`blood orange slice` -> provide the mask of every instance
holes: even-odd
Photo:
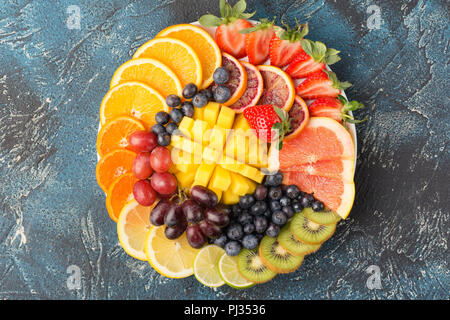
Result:
[[[284,138],[288,140],[295,138],[305,127],[309,120],[309,112],[308,107],[302,98],[296,95],[293,106],[291,108],[288,113],[291,119],[291,131],[286,134]]]
[[[263,90],[263,79],[258,69],[253,65],[249,63],[244,61],[239,61],[245,69],[247,73],[247,86],[245,91],[241,98],[231,105],[230,106],[235,112],[239,113],[243,112],[246,107],[250,106],[254,106],[259,100],[262,94]]]
[[[261,65],[257,67],[261,74],[263,78],[264,84],[264,89],[260,99],[258,103],[260,105],[267,105],[271,104],[288,111],[290,110],[294,102],[295,96],[295,88],[292,80],[288,74],[278,67],[266,65]]]
[[[232,105],[240,99],[246,90],[247,84],[247,73],[245,69],[241,63],[237,59],[230,55],[226,53],[222,53],[222,67],[226,68],[230,75],[229,81],[224,85],[230,89],[231,96],[229,100],[223,104],[226,106]],[[218,84],[214,84],[210,87],[212,87],[213,91]]]

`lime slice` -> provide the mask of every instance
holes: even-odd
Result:
[[[227,285],[234,288],[239,289],[243,289],[248,288],[254,285],[254,283],[249,281],[240,275],[238,271],[237,257],[233,257],[226,255],[228,254],[223,254],[219,261],[218,267],[220,275]]]
[[[215,245],[208,245],[200,250],[197,255],[194,262],[194,274],[199,282],[206,286],[215,288],[221,286],[225,283],[222,279],[219,273],[218,266],[219,259],[221,258],[224,253],[223,249]]]

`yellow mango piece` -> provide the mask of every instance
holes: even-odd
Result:
[[[235,159],[242,162],[245,162],[246,158],[246,154],[248,153],[248,142],[246,137],[238,131],[233,131],[228,138],[227,141],[225,148],[225,154],[229,157],[233,159]]]
[[[217,118],[219,114],[220,108],[220,104],[215,102],[209,102],[204,108],[202,121],[203,120],[205,121],[212,127],[216,124]]]
[[[248,179],[247,178],[248,185],[249,183],[249,188],[247,192],[247,194],[251,194],[254,193],[255,189],[256,191],[257,184],[254,182]]]
[[[221,167],[220,166],[216,166],[215,170],[210,182],[210,186],[215,189],[226,191],[229,187],[231,183],[231,177],[230,172],[229,172]]]
[[[228,191],[223,192],[222,199],[222,203],[223,203],[227,205],[231,205],[235,204],[239,202],[239,195],[235,194],[231,189],[226,190]]]
[[[176,135],[172,135],[171,144],[172,147],[194,155],[195,157],[195,162],[199,164],[198,157],[200,157],[200,160],[203,150],[203,146],[200,144],[196,142],[190,140],[184,137]]]
[[[245,164],[236,160],[237,159],[233,159],[224,155],[221,160],[218,164],[223,168],[227,170],[232,172],[239,173],[244,169]]]
[[[251,128],[247,121],[242,113],[240,114],[236,115],[233,127],[234,130],[241,130],[245,132],[248,130],[251,130]]]
[[[215,126],[214,126],[209,137],[209,147],[210,147],[217,150],[223,150],[225,143],[227,139],[227,135],[228,133],[226,129],[217,125]]]
[[[181,188],[189,188],[192,184],[194,180],[196,171],[190,171],[186,173],[179,171],[181,172],[177,172],[175,175],[179,184]]]
[[[194,114],[193,118],[197,120],[203,120],[203,118],[204,108],[200,108],[194,107]]]
[[[268,163],[268,154],[267,143],[258,139],[255,135],[254,139],[253,137],[248,138],[249,146],[248,152],[246,154],[246,163],[258,167],[267,167]]]
[[[203,151],[203,161],[207,162],[208,163],[217,163],[220,158],[221,158],[222,154],[222,152],[212,148],[208,146]]]
[[[180,149],[176,148],[172,148],[171,152],[171,156],[172,164],[177,165],[175,164],[189,163],[193,163],[193,156],[192,154]]]
[[[221,127],[227,129],[231,129],[233,126],[235,115],[235,111],[228,107],[224,106],[222,106],[219,113],[216,124]]]
[[[208,187],[208,189],[209,189],[214,192],[217,196],[218,198],[219,203],[222,197],[223,191],[216,188],[214,188],[211,186],[211,182]]]
[[[193,140],[193,135],[192,130],[194,123],[194,119],[193,119],[189,117],[183,117],[182,121],[179,123],[178,128],[183,135],[184,136],[191,140]]]
[[[185,173],[192,172],[196,172],[199,166],[199,164],[191,163],[180,163],[175,165],[178,170],[179,171]]]
[[[174,163],[171,163],[171,164],[168,170],[169,173],[175,174],[179,171],[178,170],[175,166]]]
[[[194,182],[195,183],[197,183],[197,185],[207,186],[212,175],[215,167],[215,163],[210,164],[203,162],[198,168],[195,175]]]
[[[264,174],[259,170],[251,166],[244,164],[241,171],[240,172],[242,175],[258,183],[261,183],[264,177]]]
[[[208,143],[207,133],[210,129],[211,128],[207,122],[203,120],[195,120],[192,128],[193,140],[204,145]]]
[[[230,190],[235,194],[239,196],[243,196],[243,195],[247,194],[250,187],[250,184],[248,183],[248,179],[239,174],[235,173],[231,173],[231,177],[232,181],[230,186]]]

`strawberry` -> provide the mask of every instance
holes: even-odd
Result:
[[[240,0],[232,7],[227,0],[220,0],[220,10],[221,18],[215,16],[210,14],[203,15],[199,20],[200,24],[205,27],[217,27],[215,35],[215,41],[221,50],[232,55],[237,58],[242,58],[246,56],[246,36],[238,31],[251,28],[252,24],[246,20],[253,16],[256,13],[245,13],[246,5],[245,0]]]
[[[273,27],[274,21],[270,21],[267,19],[261,19],[259,24],[251,28],[239,31],[243,34],[246,34],[246,54],[250,63],[254,65],[259,65],[263,63],[268,59],[269,55],[269,44],[271,40],[275,33]]]
[[[270,105],[259,105],[247,107],[244,111],[243,114],[252,129],[254,129],[259,139],[269,142],[278,141],[278,148],[281,149],[284,135],[291,130],[290,120],[287,112],[280,108]]]
[[[348,114],[348,111],[353,111],[364,108],[364,105],[356,101],[349,101],[340,94],[337,99],[327,97],[323,98],[319,98],[313,101],[308,107],[310,116],[315,117],[328,117],[333,119],[341,123],[343,122],[358,123],[363,122],[368,119],[359,120],[355,120],[352,116]]]
[[[305,78],[313,73],[321,70],[325,70],[326,64],[330,65],[337,62],[341,59],[338,55],[339,51],[327,47],[322,42],[318,41],[314,42],[306,39],[301,40],[301,45],[304,50],[295,57],[289,66],[285,71],[293,78]]]
[[[301,39],[309,33],[308,24],[303,25],[299,25],[296,29],[290,29],[289,27],[285,30],[279,27],[278,30],[271,40],[269,45],[270,55],[270,60],[271,64],[279,67],[283,67],[289,64],[293,59],[298,54],[303,51],[301,44]]]
[[[296,89],[297,94],[301,96],[303,99],[308,100],[319,98],[328,97],[336,98],[340,94],[342,89],[343,91],[353,85],[348,82],[340,82],[337,78],[335,73],[324,70],[325,71],[319,71],[308,76]]]

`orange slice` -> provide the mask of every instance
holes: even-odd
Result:
[[[144,58],[142,59],[135,59],[127,61],[121,66],[117,70],[114,74],[110,86],[111,88],[123,82],[136,81],[146,84],[160,93],[165,97],[171,94],[176,94],[181,96],[182,90],[181,82],[173,71],[165,65],[157,60],[153,59]]]
[[[200,88],[203,82],[202,76],[203,72],[200,60],[194,49],[184,42],[177,39],[166,37],[162,37],[153,39],[147,42],[139,48],[134,55],[132,59],[141,58],[152,58],[158,60],[175,72],[183,87],[189,83],[194,83]]]
[[[102,126],[110,120],[120,115],[129,115],[139,119],[149,128],[155,123],[155,116],[158,111],[168,111],[168,108],[163,97],[159,92],[143,83],[137,82],[125,82],[110,89],[103,99],[100,110],[100,121]]]
[[[260,99],[258,103],[260,105],[267,105],[269,104],[274,105],[287,111],[289,111],[292,106],[294,102],[295,96],[295,89],[294,84],[290,76],[286,72],[279,68],[275,66],[263,65],[257,66],[263,78],[264,82],[264,89]]]
[[[259,100],[261,96],[263,91],[264,85],[263,79],[259,71],[256,67],[249,63],[244,61],[240,61],[246,71],[247,75],[247,84],[246,89],[242,96],[235,103],[229,106],[237,113],[242,113],[248,106],[252,106],[256,105]]]
[[[214,40],[207,31],[199,27],[189,24],[177,24],[179,25],[174,25],[167,28],[158,33],[156,37],[168,37],[180,40],[192,47],[197,54],[201,62],[203,73],[202,77],[203,81],[202,88],[208,87],[213,81],[213,74],[216,69],[221,66],[222,60],[221,51]]]
[[[116,222],[117,222],[121,211],[126,204],[133,199],[133,190],[134,184],[138,181],[131,172],[123,175],[115,179],[109,188],[107,192],[106,205],[110,218]]]
[[[102,190],[106,193],[115,179],[127,173],[132,172],[132,163],[137,153],[129,150],[122,149],[113,151],[107,154],[97,163],[96,170],[96,175],[97,181]]]
[[[97,151],[100,157],[102,157],[106,154],[112,151],[129,147],[128,138],[133,132],[140,130],[145,130],[144,124],[140,121],[132,117],[128,116],[119,116],[106,123],[104,126],[103,126],[98,134],[97,141]]]

